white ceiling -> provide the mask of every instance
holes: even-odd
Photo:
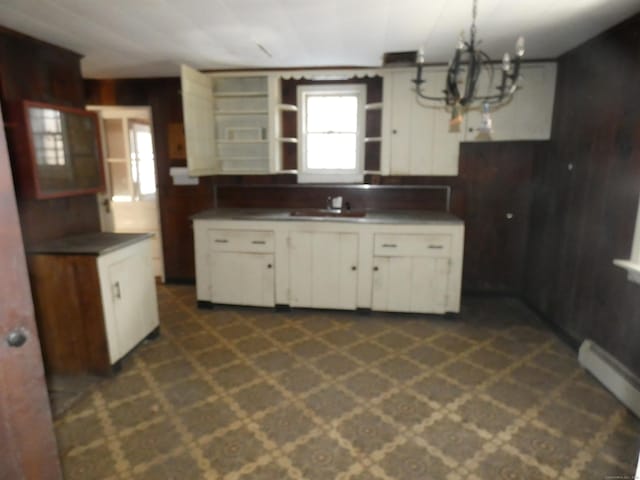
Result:
[[[84,76],[90,78],[168,76],[177,76],[181,62],[202,69],[259,67],[358,66],[380,66],[384,52],[414,50],[424,44],[426,62],[445,62],[451,57],[459,32],[464,29],[467,33],[471,22],[472,0],[27,0],[0,0],[0,25],[75,51],[83,55],[82,68]],[[513,51],[513,43],[518,35],[524,35],[527,42],[526,58],[554,58],[640,10],[640,0],[479,0],[477,26],[483,48],[494,58],[500,58],[504,51]],[[262,45],[271,55],[264,53],[258,45]]]

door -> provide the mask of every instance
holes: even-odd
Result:
[[[442,313],[446,312],[449,269],[449,258],[435,258],[423,256],[390,256],[390,257],[374,257],[374,270],[372,304],[372,310],[385,311],[426,313]]]
[[[289,251],[289,261],[290,271],[289,282],[291,306],[355,310],[357,303],[357,271],[358,235],[354,233],[322,233],[294,232],[290,234]]]
[[[151,123],[151,112],[149,107],[114,107],[92,106],[87,108],[99,113],[102,134],[105,164],[107,192],[98,196],[100,210],[102,231],[125,233],[149,232],[154,234],[152,250],[152,256],[155,276],[164,279],[164,272],[159,209],[156,184],[155,161]]]
[[[0,447],[0,480],[39,479],[62,479],[46,387],[39,340],[36,327],[22,239],[19,223],[6,142],[4,123],[0,112],[0,200],[0,263],[3,269],[0,278]]]
[[[265,253],[217,252],[210,252],[211,289],[211,299],[215,303],[273,307],[275,303],[274,255]]]

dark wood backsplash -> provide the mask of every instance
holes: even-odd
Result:
[[[14,178],[19,162],[30,162],[23,144],[23,137],[17,132],[20,126],[15,115],[17,106],[25,99],[75,107],[84,107],[84,90],[80,67],[80,56],[72,52],[34,39],[12,31],[0,28],[0,96],[7,126],[7,137]],[[48,200],[26,200],[21,198],[18,191],[18,205],[25,244],[29,245],[37,242],[69,234],[100,231],[99,215],[95,195],[88,195]]]
[[[626,271],[612,265],[612,258],[629,258],[640,189],[640,106],[633,93],[640,81],[640,16],[636,16],[570,52],[560,58],[552,141],[536,160],[534,171],[535,184],[529,245],[525,297],[532,305],[578,341],[591,337],[640,376],[640,286],[628,281]]]

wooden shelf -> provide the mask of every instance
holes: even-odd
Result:
[[[379,102],[375,103],[365,104],[365,109],[366,111],[373,110],[381,110],[383,105],[382,102]]]
[[[280,137],[276,139],[279,140],[277,141],[284,143],[298,143],[298,139],[294,137]]]
[[[382,141],[382,137],[365,137],[364,141],[365,143],[380,142]]]
[[[278,104],[277,107],[279,110],[284,111],[296,112],[298,111],[298,107],[296,105],[288,104]]]

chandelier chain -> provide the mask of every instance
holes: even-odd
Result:
[[[472,15],[472,23],[470,31],[471,37],[471,41],[472,45],[475,39],[476,31],[476,27],[477,5],[477,0],[473,0]]]

